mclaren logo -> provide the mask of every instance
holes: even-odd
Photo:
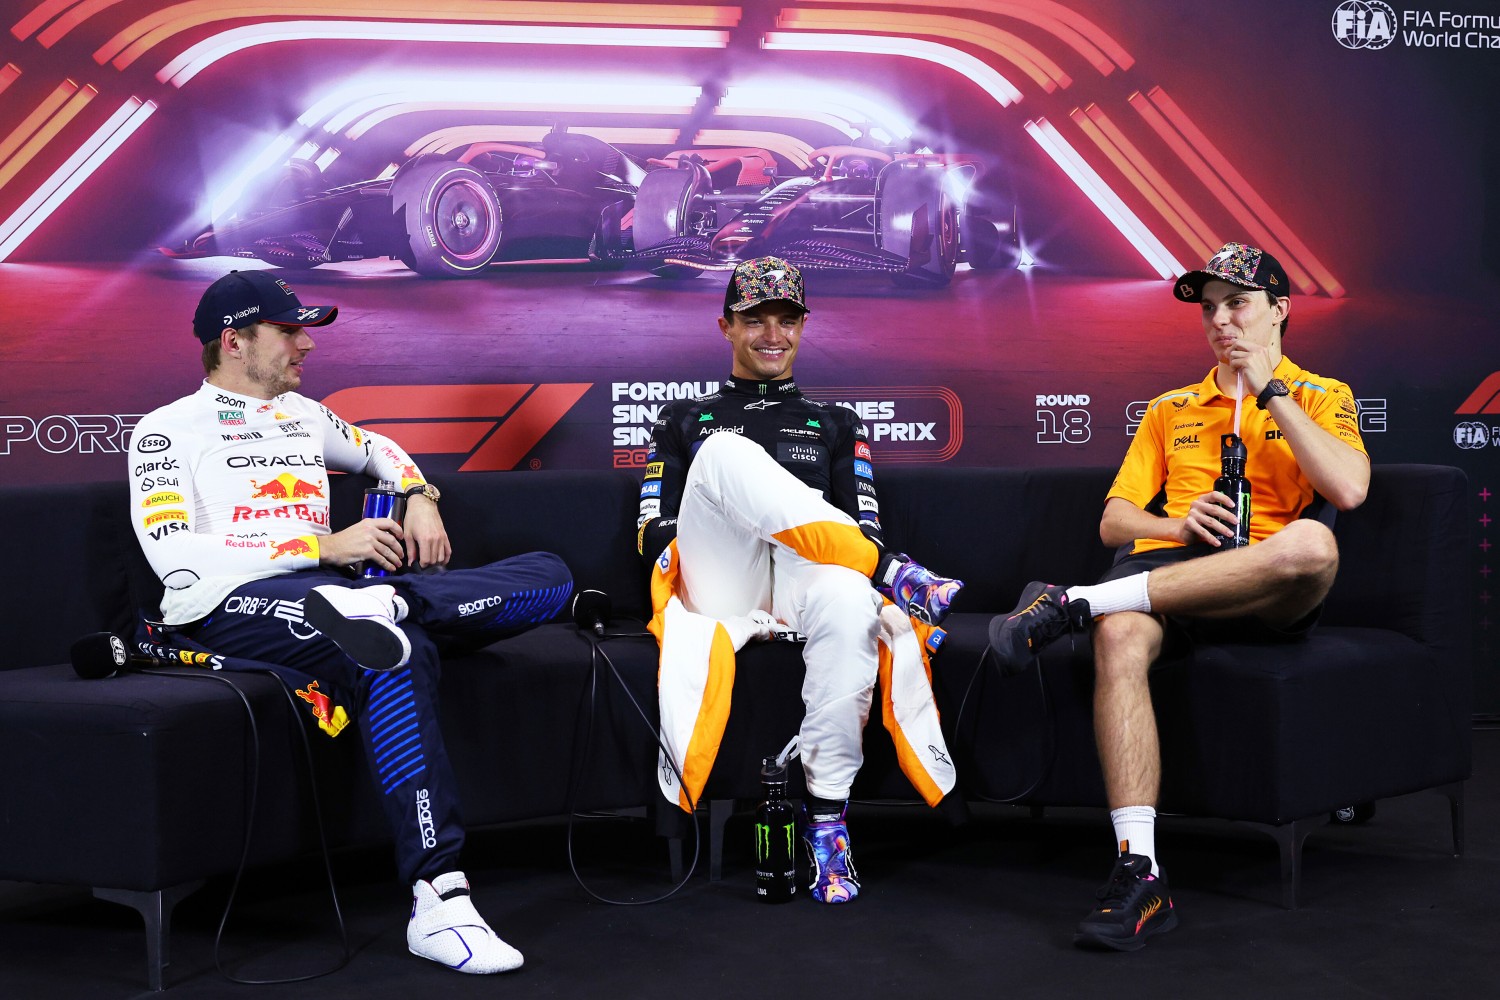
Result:
[[[355,387],[338,391],[322,401],[326,408],[339,414],[345,420],[379,432],[383,423],[398,423],[406,427],[421,425],[423,445],[417,454],[464,455],[458,472],[506,470],[516,468],[592,387],[592,383],[553,383],[543,384],[403,385]],[[532,459],[532,468],[541,467],[537,459]]]

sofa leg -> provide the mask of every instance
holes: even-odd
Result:
[[[137,891],[95,887],[92,891],[96,898],[130,907],[140,913],[145,921],[146,935],[148,985],[153,992],[165,989],[163,977],[164,968],[170,963],[170,924],[172,913],[177,903],[203,885],[204,880],[196,880],[155,891]]]
[[[1449,799],[1453,844],[1453,852],[1456,857],[1463,857],[1465,849],[1465,783],[1460,781],[1434,789]]]
[[[1273,838],[1278,846],[1281,865],[1282,904],[1285,909],[1297,909],[1300,904],[1300,891],[1303,843],[1310,832],[1320,823],[1322,819],[1301,819],[1288,823],[1275,825],[1244,821],[1244,825],[1260,830]]]
[[[712,799],[709,804],[710,846],[709,880],[714,882],[722,880],[722,868],[725,825],[734,812],[735,799]]]

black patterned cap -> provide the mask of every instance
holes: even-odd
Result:
[[[1203,287],[1209,280],[1219,280],[1250,289],[1265,290],[1278,298],[1291,295],[1292,289],[1284,269],[1272,255],[1260,249],[1234,242],[1225,245],[1202,269],[1188,272],[1177,279],[1174,285],[1174,296],[1185,302],[1200,302]]]
[[[736,266],[726,289],[725,310],[742,312],[768,301],[787,301],[807,312],[803,276],[799,269],[781,258],[767,256],[744,261]]]

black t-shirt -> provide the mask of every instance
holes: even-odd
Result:
[[[737,433],[754,441],[796,478],[821,493],[826,500],[856,519],[862,531],[883,550],[877,498],[866,430],[852,409],[808,400],[792,379],[758,382],[730,377],[716,394],[668,403],[654,426],[640,500],[638,548],[644,558],[652,562],[677,534],[677,518],[688,468],[700,445],[713,433]]]

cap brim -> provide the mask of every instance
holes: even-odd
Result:
[[[744,300],[728,306],[729,310],[735,312],[743,312],[767,302],[782,302],[799,309],[804,313],[810,312],[809,308],[804,304],[793,299],[774,297],[761,299]]]
[[[1203,286],[1210,280],[1217,280],[1252,290],[1264,290],[1265,286],[1250,283],[1226,274],[1205,270],[1189,271],[1177,278],[1174,284],[1174,296],[1184,302],[1201,302]]]
[[[333,322],[338,312],[338,306],[302,306],[277,315],[262,317],[257,321],[261,322],[300,327],[317,327]]]

